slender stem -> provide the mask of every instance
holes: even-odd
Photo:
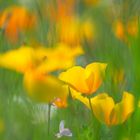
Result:
[[[89,103],[92,114],[92,115],[94,118],[94,114],[91,101],[91,98],[89,96],[88,100],[89,98]]]
[[[95,118],[92,106],[91,99],[92,98],[88,97],[89,101],[90,108],[92,113],[92,118],[94,126],[93,130],[94,128],[94,137],[96,140],[100,140],[100,123],[99,125]]]
[[[68,89],[70,99],[72,99],[72,96],[71,91],[69,86]]]
[[[49,103],[48,106],[48,137],[50,134],[50,121],[51,109],[51,103]]]

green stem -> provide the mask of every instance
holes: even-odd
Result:
[[[72,99],[72,96],[71,91],[69,86],[68,89],[70,99]]]
[[[94,139],[99,140],[100,140],[100,124],[97,122],[95,117],[94,114],[92,106],[91,99],[92,98],[88,97],[89,101],[90,108],[92,113],[92,117],[94,129]]]
[[[51,104],[49,102],[48,107],[48,137],[50,134],[50,121],[51,109]]]
[[[94,119],[94,114],[91,101],[91,98],[89,96],[88,100],[89,98],[89,103],[92,114],[92,115]]]

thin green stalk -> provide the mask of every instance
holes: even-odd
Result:
[[[47,133],[48,131],[48,137],[50,134],[50,121],[51,109],[51,104],[49,102],[48,107],[48,129]]]
[[[94,117],[93,108],[92,107],[91,98],[89,97],[88,96],[90,108],[92,113],[93,119]]]
[[[89,101],[90,108],[92,113],[92,117],[94,129],[94,139],[99,140],[100,138],[100,124],[97,122],[95,117],[94,114],[92,106],[91,99],[92,98],[88,97]]]

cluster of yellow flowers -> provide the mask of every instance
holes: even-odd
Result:
[[[116,125],[124,122],[133,111],[134,109],[134,97],[132,94],[125,91],[123,92],[123,96],[122,101],[116,104],[115,103],[112,97],[111,97],[106,93],[100,93],[94,97],[91,98],[87,96],[88,97],[86,97],[81,94],[89,95],[94,94],[101,85],[103,81],[103,77],[105,73],[105,71],[107,64],[103,63],[92,63],[88,65],[87,65],[85,69],[79,66],[75,66],[71,68],[65,72],[61,73],[59,78],[64,81],[69,85],[72,96],[75,99],[77,99],[84,103],[88,108],[92,110],[97,119],[102,122],[109,126],[112,125]]]
[[[88,65],[84,68],[80,66],[75,66],[71,67],[74,63],[74,58],[79,55],[83,53],[82,50],[75,48],[72,50],[63,44],[59,44],[56,48],[48,48],[43,47],[35,48],[23,46],[17,49],[9,51],[0,55],[0,66],[6,68],[14,70],[23,74],[23,80],[24,86],[30,98],[34,100],[39,102],[52,103],[56,104],[58,107],[65,107],[67,104],[67,99],[69,91],[68,88],[69,86],[72,97],[79,100],[84,103],[87,107],[91,109],[99,121],[103,122],[108,125],[114,125],[118,124],[123,123],[134,110],[134,98],[132,94],[127,92],[123,92],[123,97],[121,102],[116,104],[115,103],[112,97],[111,97],[106,93],[100,93],[94,97],[90,98],[87,96],[95,93],[101,85],[103,81],[103,79],[107,65],[106,63],[99,63],[95,62]],[[62,70],[63,69],[69,69],[65,72],[60,73],[59,77],[52,76],[51,72],[58,70]],[[84,97],[83,95],[84,94],[88,97]],[[63,62],[63,65],[60,64]]]

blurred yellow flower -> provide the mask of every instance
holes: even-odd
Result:
[[[96,34],[95,33],[95,26],[93,22],[89,19],[85,21],[84,21],[81,26],[81,29],[80,33],[81,31],[81,36],[82,40],[87,40],[85,41],[92,42],[94,39]]]
[[[75,56],[80,53],[81,50],[76,50],[72,51],[68,48],[63,49],[63,47],[51,49],[47,49],[42,47],[38,48],[34,48],[28,47],[23,46],[23,47],[13,50],[11,50],[7,52],[0,55],[0,67],[5,67],[3,68],[11,69],[24,74],[24,86],[27,91],[27,94],[34,100],[41,102],[52,102],[59,97],[62,101],[66,100],[67,94],[68,92],[62,81],[61,81],[55,77],[48,75],[48,73],[54,71],[67,66],[67,63],[70,63],[69,67],[73,64]],[[65,62],[63,66],[63,67],[61,65],[62,61]]]
[[[34,67],[34,62],[33,64],[34,58],[33,60],[34,53],[32,48],[30,47],[20,47],[20,48],[13,50],[11,50],[2,54],[0,54],[0,67],[3,67],[9,69],[14,70],[18,72],[23,73],[28,69],[30,69]]]
[[[79,46],[74,48],[70,48],[70,47],[64,44],[59,44],[55,46],[57,47],[52,48],[48,48],[42,47],[34,48],[26,46],[23,46],[17,49],[11,50],[0,54],[0,67],[3,67],[9,69],[14,70],[21,73],[26,73],[24,72],[28,70],[34,68],[39,69],[37,70],[45,73],[68,68],[74,65],[75,63],[75,58],[79,55],[83,54],[83,51],[81,47]],[[64,61],[63,62],[63,63],[60,62]]]
[[[75,45],[73,46],[78,45],[80,45],[81,38],[80,31],[80,24],[79,20],[75,17],[70,17],[72,18],[66,19],[68,20],[64,19],[60,21],[59,20],[58,29],[60,30],[58,30],[60,38],[60,41],[70,45]]]
[[[84,94],[88,94],[87,95],[94,93],[99,88],[101,84],[103,79],[103,75],[104,75],[107,64],[103,63],[92,63],[88,65],[87,64],[86,68],[81,67],[79,66],[75,66],[69,69],[65,72],[62,72],[59,77],[60,79],[68,84],[73,88],[78,91]]]
[[[120,124],[127,120],[127,119],[134,110],[134,97],[131,93],[125,92],[123,92],[123,94],[122,101],[118,103],[115,104],[115,103],[112,97],[108,96],[108,94],[106,93],[102,93],[92,98],[91,99],[92,110],[96,118],[103,123],[104,123],[109,126],[114,125]],[[76,91],[75,90],[71,90],[72,95],[74,98],[79,100],[85,104],[89,109],[91,109],[90,105],[89,100],[87,97],[83,97],[80,93],[76,93]]]
[[[11,7],[10,7],[4,10],[0,15],[0,28],[2,28],[3,29],[5,34],[8,38],[10,41],[15,42],[17,41],[20,34],[20,32],[22,32],[28,29],[34,27],[36,23],[36,19],[35,15],[32,14],[28,12],[28,10],[26,8],[18,6],[13,6]]]
[[[38,68],[38,70],[43,72],[44,70],[44,72],[48,71],[48,72],[57,70],[66,69],[74,65],[75,63],[75,61],[76,57],[82,54],[83,54],[83,50],[82,50],[81,46],[73,47],[75,48],[70,48],[68,45],[60,43],[61,44],[56,45],[56,47],[52,48],[43,49],[41,48],[37,49],[37,53],[36,56],[38,55],[40,57],[39,55],[45,54],[46,52],[46,59]]]
[[[35,70],[29,70],[31,71],[27,71],[24,76],[24,81],[23,79],[24,86],[27,91],[27,93],[31,99],[40,102],[52,102],[57,98],[64,99],[62,98],[67,97],[68,91],[68,90],[67,86],[63,86],[65,85],[58,79],[57,78],[50,75],[39,73]]]
[[[93,22],[91,20],[87,19],[83,20],[85,21],[80,21],[80,19],[77,19],[79,18],[72,16],[74,17],[72,17],[68,19],[64,19],[59,22],[58,23],[58,29],[60,30],[58,30],[60,38],[60,41],[73,46],[78,45],[80,45],[85,38],[88,41],[92,41],[94,38],[94,30],[95,26]]]

